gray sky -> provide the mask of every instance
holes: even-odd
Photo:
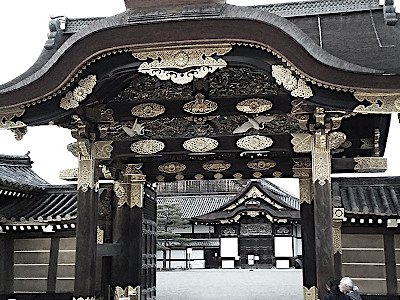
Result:
[[[125,10],[124,1],[120,0],[70,0],[66,1],[44,0],[21,0],[17,1],[0,1],[0,34],[1,38],[0,57],[0,83],[6,82],[16,77],[24,72],[35,62],[42,50],[49,31],[48,24],[50,15],[64,15],[71,18],[107,16],[115,15]],[[77,159],[65,149],[67,144],[74,141],[68,130],[62,129],[55,126],[29,128],[27,134],[22,141],[17,142],[9,130],[0,130],[0,154],[24,154],[29,151],[31,157],[34,162],[33,169],[46,180],[54,184],[66,183],[58,179],[58,173],[60,169],[72,168],[77,166]],[[399,174],[397,167],[399,163],[397,152],[400,144],[398,140],[399,125],[396,116],[391,127],[386,155],[389,159],[389,169],[385,175],[395,176]],[[226,3],[238,5],[255,5],[271,3],[294,2],[282,0],[277,1],[245,0],[231,0]],[[298,194],[298,187],[296,181],[282,184],[287,190],[296,195]],[[281,186],[280,181],[273,181]]]

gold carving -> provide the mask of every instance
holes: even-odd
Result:
[[[232,46],[228,44],[212,44],[208,45],[198,45],[176,46],[161,48],[153,48],[141,50],[132,50],[132,55],[140,60],[146,60],[149,58],[153,60],[151,63],[143,62],[139,67],[138,72],[148,74],[151,76],[156,76],[161,80],[170,80],[178,84],[185,84],[191,82],[195,78],[204,78],[208,73],[212,73],[218,69],[224,68],[227,64],[222,58],[215,59],[211,57],[213,54],[220,55],[224,55],[232,49]],[[185,72],[178,72],[173,70],[175,69],[183,70],[186,69],[190,69]]]
[[[280,178],[282,176],[282,172],[278,171],[275,171],[272,173],[273,177],[278,178]]]
[[[219,173],[215,173],[214,176],[214,178],[218,180],[223,178],[223,174]]]
[[[97,244],[104,244],[104,230],[102,229],[98,226],[97,227]]]
[[[184,179],[184,175],[180,174],[177,174],[175,177],[176,180],[183,180]]]
[[[306,99],[312,97],[313,95],[311,88],[309,87],[303,79],[298,79],[294,76],[290,70],[281,65],[272,65],[272,75],[275,79],[278,84],[283,86],[286,90],[290,91],[293,97],[298,97]]]
[[[61,99],[60,103],[60,107],[63,109],[67,110],[77,108],[79,105],[79,103],[86,99],[87,96],[92,93],[93,87],[96,85],[97,79],[95,75],[90,75],[84,79],[82,79],[78,82],[78,86],[74,88],[74,90],[69,92]]]
[[[262,177],[262,173],[260,172],[254,172],[253,175],[254,178],[261,178]]]
[[[197,174],[194,176],[196,180],[200,180],[204,178],[205,177],[201,174]]]
[[[305,202],[309,204],[311,204],[313,197],[312,185],[310,176],[309,178],[305,177],[303,178],[299,178],[300,199],[300,204],[304,203]]]
[[[334,207],[333,210],[333,220],[342,220],[344,219],[345,211],[344,213],[344,208],[340,208]]]
[[[261,150],[269,147],[273,144],[273,140],[270,138],[265,136],[257,135],[253,135],[249,136],[246,136],[240,139],[236,142],[236,145],[240,148],[247,150]]]
[[[158,116],[164,113],[166,109],[165,108],[164,106],[157,103],[144,103],[133,107],[131,110],[132,115],[138,117],[145,118],[149,118]]]
[[[27,127],[25,126],[21,127],[17,127],[9,129],[14,133],[14,136],[17,141],[22,140],[23,136],[27,133]]]
[[[326,146],[326,135],[317,133],[314,136],[314,141],[315,141],[312,145],[312,179],[315,184],[316,180],[320,185],[324,185],[326,182],[330,182],[331,180],[330,176],[331,172],[331,163],[330,150]]]
[[[336,149],[346,141],[346,136],[344,133],[340,132],[333,132],[329,134],[329,148],[332,149]]]
[[[334,220],[333,221],[332,225],[333,243],[333,248],[334,254],[338,253],[343,254],[342,250],[341,235],[341,229],[342,221]]]
[[[20,117],[25,113],[25,109],[15,108],[2,108],[0,112],[0,129],[8,129],[15,128],[26,127],[25,123],[21,121],[11,121],[15,118]]]
[[[77,189],[81,189],[83,192],[87,192],[89,188],[93,189],[95,184],[94,171],[94,160],[87,156],[88,157],[81,157],[79,160],[78,180],[78,184]]]
[[[124,183],[116,181],[115,180],[113,190],[118,199],[117,202],[118,207],[122,207],[125,203],[131,208],[135,207],[133,206],[142,207],[143,205],[143,184],[140,182],[128,183]]]
[[[121,298],[128,298],[131,300],[140,300],[140,286],[138,286],[134,288],[131,286],[127,286],[126,288],[122,288],[118,286],[116,286],[114,292],[114,300],[118,300]]]
[[[161,175],[157,175],[159,176],[156,176],[157,181],[164,181],[165,180],[165,176]]]
[[[236,179],[239,179],[243,177],[244,176],[240,173],[236,173],[232,176]]]
[[[118,199],[118,203],[117,201],[118,206],[121,206],[128,201],[128,197],[126,189],[126,185],[118,181],[115,181],[113,186],[113,190],[115,194]]]
[[[101,167],[101,171],[105,179],[113,179],[113,176],[111,172],[107,167],[108,166],[104,165]]]
[[[155,140],[141,140],[136,142],[135,142],[131,145],[130,149],[134,152],[140,154],[154,154],[163,150],[165,146],[163,142]]]
[[[318,289],[314,286],[312,286],[312,287],[308,289],[307,287],[303,287],[304,300],[318,300]]]
[[[237,110],[238,110],[245,113],[253,114],[262,113],[271,109],[273,105],[271,101],[265,99],[259,98],[254,98],[250,99],[247,99],[240,102],[236,105]]]
[[[124,175],[132,175],[143,174],[143,172],[141,170],[142,166],[143,168],[143,163],[138,163],[134,164],[127,164],[126,169],[125,167]],[[142,178],[138,180],[146,180]]]
[[[212,112],[216,110],[218,107],[217,103],[213,101],[205,99],[204,95],[200,93],[196,93],[195,100],[189,102],[183,105],[183,110],[186,112],[193,114],[207,114]]]
[[[389,94],[381,93],[372,93],[354,92],[354,96],[358,101],[363,102],[367,101],[372,104],[365,107],[362,103],[354,109],[354,112],[359,113],[370,113],[377,114],[381,113],[384,114],[394,112],[400,112],[400,93]]]
[[[112,142],[114,141],[98,141],[94,143],[94,154],[95,158],[100,159],[107,159],[111,158],[111,153],[113,149]]]
[[[313,137],[311,134],[299,133],[292,133],[293,138],[291,141],[293,148],[294,152],[301,153],[306,153],[311,152],[312,148],[313,141]]]
[[[276,162],[272,160],[268,159],[263,160],[261,159],[257,159],[259,160],[254,160],[247,163],[247,167],[250,169],[256,170],[258,171],[267,170],[272,168],[276,166]]]
[[[194,138],[187,140],[183,143],[183,148],[189,151],[194,152],[207,152],[213,150],[218,147],[218,143],[219,144],[217,140],[205,137],[197,137],[199,138]]]
[[[355,157],[354,160],[356,163],[354,170],[358,172],[367,172],[365,173],[374,172],[383,172],[387,170],[387,158],[379,157]]]
[[[178,173],[183,171],[186,169],[186,165],[183,164],[178,162],[169,162],[158,166],[158,170],[165,173]]]
[[[232,165],[228,162],[221,160],[213,160],[215,161],[210,161],[205,163],[202,165],[203,169],[210,171],[216,172],[220,172],[229,169],[231,166]]]
[[[94,297],[87,297],[85,298],[81,297],[77,298],[73,297],[73,300],[96,300],[96,298]]]
[[[78,178],[78,168],[71,168],[73,169],[68,169],[60,170],[59,174],[59,178],[61,179],[70,180],[74,180]]]

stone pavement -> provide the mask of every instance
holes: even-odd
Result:
[[[302,283],[302,271],[298,270],[256,269],[252,271],[248,269],[205,269],[203,270],[169,271],[161,271],[157,272],[157,300],[245,300],[303,300]]]

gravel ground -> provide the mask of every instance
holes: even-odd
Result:
[[[169,271],[157,272],[157,300],[212,300],[216,299],[221,300],[263,300],[267,299],[276,300],[303,300],[302,283],[302,274],[301,270],[256,269],[252,271],[245,269],[205,269],[203,270]]]

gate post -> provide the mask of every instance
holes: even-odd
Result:
[[[91,153],[91,146],[88,140],[81,140],[76,143],[79,158],[78,179],[78,191],[77,218],[76,241],[75,283],[74,290],[74,295],[76,299],[95,299],[96,260],[97,254],[97,205],[98,200],[96,186],[98,180],[97,163],[93,153]]]
[[[133,299],[149,299],[142,289],[147,287],[145,280],[145,272],[143,264],[147,263],[146,250],[146,245],[143,240],[145,222],[144,218],[145,192],[145,180],[146,176],[140,170],[142,164],[128,164],[123,174],[123,181],[114,181],[114,192],[117,198],[117,204],[115,210],[115,216],[113,222],[113,243],[118,244],[120,251],[118,255],[112,258],[111,275],[111,286],[115,297],[132,296],[137,297]],[[155,212],[155,206],[149,209]],[[153,218],[154,228],[155,230],[155,219]],[[155,194],[153,198],[155,204]],[[155,287],[155,280],[153,283]]]

